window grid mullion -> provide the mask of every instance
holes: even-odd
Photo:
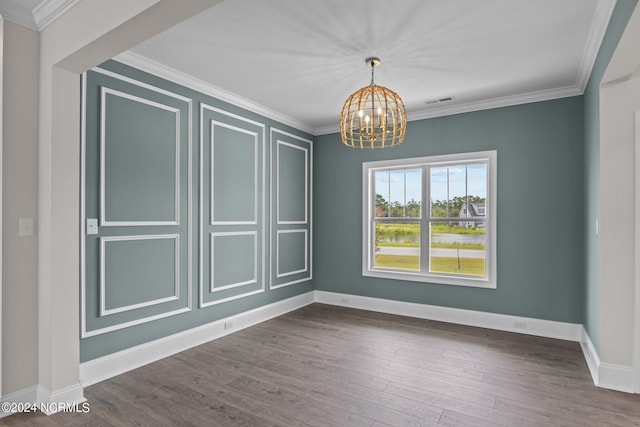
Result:
[[[430,227],[429,218],[431,214],[430,185],[430,169],[429,165],[423,165],[421,169],[422,173],[422,190],[421,194],[422,198],[422,210],[420,230],[420,273],[428,273],[430,270]]]

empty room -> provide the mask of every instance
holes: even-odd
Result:
[[[0,425],[15,426],[137,425],[252,426],[640,426],[640,164],[640,11],[635,0],[0,0]]]

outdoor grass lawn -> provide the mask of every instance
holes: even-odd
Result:
[[[483,244],[463,243],[440,243],[432,242],[430,246],[432,248],[460,249],[483,250],[486,248]],[[379,242],[376,246],[385,247],[413,247],[417,248],[420,246],[418,242]]]
[[[460,258],[460,271],[457,270],[458,266],[458,262],[457,258],[445,257],[431,257],[431,269],[433,272],[456,273],[462,274],[484,276],[485,274],[485,260],[480,258]],[[375,267],[403,269],[408,270],[419,270],[419,256],[389,255],[383,255],[379,254],[375,256]]]

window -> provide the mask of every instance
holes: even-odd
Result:
[[[363,163],[363,275],[385,278],[491,288],[496,288],[496,151],[481,152]]]

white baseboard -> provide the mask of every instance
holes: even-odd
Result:
[[[635,371],[633,367],[602,362],[590,338],[583,325],[491,313],[397,301],[346,294],[321,291],[315,291],[315,301],[321,303],[426,319],[506,331],[579,342],[595,385],[604,388],[630,393],[635,393]]]
[[[384,299],[322,291],[315,291],[315,301],[321,303],[413,317],[491,329],[566,340],[577,342],[581,341],[582,325],[578,324],[507,315],[454,308],[389,300]]]
[[[2,395],[1,403],[32,403],[37,402],[38,396],[38,386],[34,385],[3,396]],[[15,412],[6,412],[0,409],[0,418],[10,415]]]
[[[581,338],[580,342],[581,348],[594,383],[597,386],[599,382],[598,374],[599,376],[599,369],[601,362],[598,354],[592,341],[585,328],[583,326],[581,333]]]
[[[89,361],[80,364],[80,376],[82,384],[85,387],[172,355],[196,346],[281,315],[308,305],[314,302],[314,292],[311,291],[294,297],[283,300],[201,326],[108,355]]]
[[[582,325],[578,324],[445,307],[322,291],[313,291],[280,301],[163,338],[80,364],[80,375],[82,386],[85,387],[234,332],[301,308],[314,302],[459,324],[571,341],[580,343],[582,349],[595,385],[604,388],[633,393],[635,389],[634,384],[634,371],[632,367],[602,363],[590,338]],[[38,390],[34,387],[5,397],[3,401],[11,398],[17,402],[33,401]],[[71,398],[56,398],[56,401],[65,402],[75,401]]]
[[[629,366],[601,362],[600,358],[587,331],[583,328],[582,330],[580,344],[594,383],[596,386],[609,389],[630,393],[635,393],[635,371],[633,367]]]
[[[37,401],[40,405],[40,410],[48,415],[63,411],[71,411],[75,412],[83,409],[79,405],[86,402],[83,391],[83,387],[81,383],[78,383],[58,390],[50,391],[40,386],[37,389]]]
[[[51,392],[39,385],[36,385],[14,392],[2,397],[2,403],[9,403],[20,404],[15,407],[21,410],[6,412],[0,409],[0,418],[10,415],[17,412],[21,412],[24,408],[41,411],[49,415],[62,411],[74,411],[78,410],[80,404],[86,401],[84,397],[82,384],[78,383],[71,386]]]
[[[48,414],[85,402],[82,388],[96,383],[196,346],[306,306],[315,302],[452,323],[579,342],[595,385],[601,387],[631,393],[635,391],[635,370],[631,367],[601,362],[598,353],[583,325],[515,316],[398,301],[323,291],[312,291],[283,300],[163,338],[80,364],[80,383],[69,387],[51,392],[39,386],[33,386],[2,396],[1,402],[20,403],[39,402],[49,409],[44,411]],[[12,414],[0,411],[0,418]]]

